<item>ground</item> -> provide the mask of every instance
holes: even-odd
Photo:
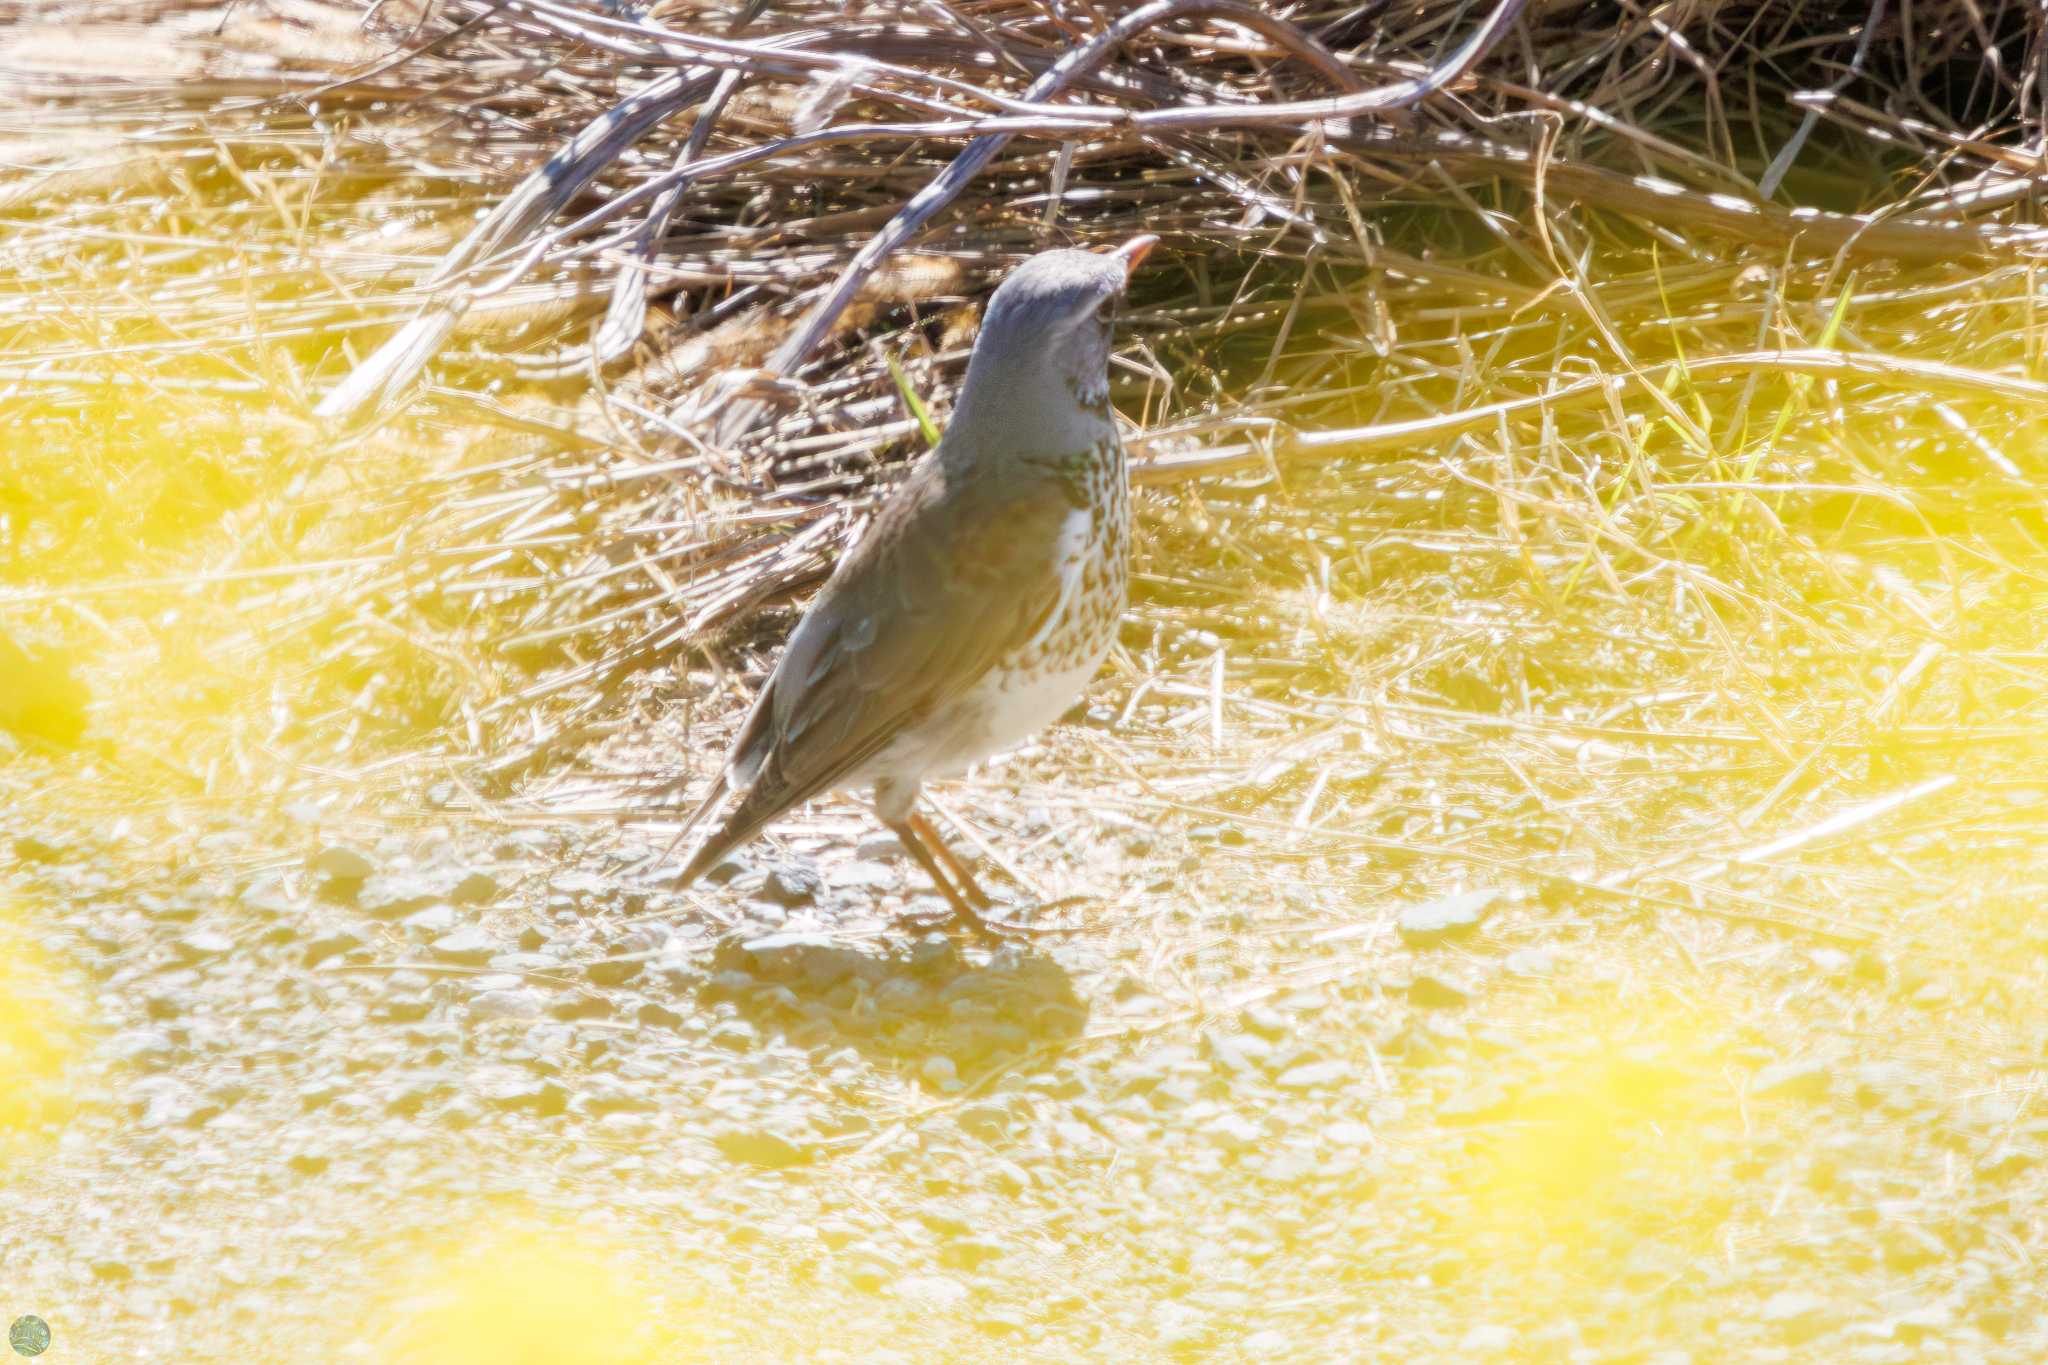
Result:
[[[1763,798],[1772,782],[1651,762],[1623,736],[1665,699],[1560,746],[1523,712],[1525,760],[1628,798],[1489,810],[1457,788],[1488,764],[1456,724],[1417,706],[1362,729],[1338,706],[1307,722],[1240,688],[1223,701],[1133,663],[1168,615],[1149,601],[1127,630],[1128,655],[1047,739],[940,798],[1043,893],[1042,933],[1002,947],[897,920],[941,904],[856,803],[833,804],[739,854],[697,889],[671,885],[663,819],[623,820],[572,780],[484,819],[426,778],[372,801],[331,784],[262,808],[183,797],[129,812],[79,810],[99,759],[79,751],[21,755],[43,795],[10,808],[17,1142],[4,1227],[10,1313],[34,1310],[53,1325],[53,1359],[166,1360],[205,1347],[249,1359],[800,1359],[2037,1360],[2048,1348],[2036,1271],[2047,1120],[2031,1111],[2045,1033],[2030,1002],[2042,933],[2031,920],[2039,791],[1942,756],[1901,758],[1862,794],[1821,788],[1733,844],[1704,779]],[[733,710],[682,704],[748,679],[680,668],[650,672],[592,771],[668,770],[712,754]],[[1578,810],[1605,867],[1532,876],[1493,841]],[[1400,627],[1440,650],[1498,635],[1497,622],[1456,612]],[[1675,847],[1688,856],[1654,892],[1638,879]],[[1181,673],[1207,680],[1213,635]],[[1299,814],[1312,788],[1340,817]],[[1536,710],[1572,712],[1568,683]],[[1013,903],[1042,899],[992,874]]]

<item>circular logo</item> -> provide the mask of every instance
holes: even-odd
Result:
[[[19,1317],[12,1323],[8,1335],[8,1342],[16,1352],[25,1357],[32,1357],[40,1354],[50,1346],[52,1338],[50,1329],[44,1320],[31,1314]]]

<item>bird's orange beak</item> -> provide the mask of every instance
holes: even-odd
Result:
[[[1127,282],[1135,273],[1144,259],[1158,243],[1159,237],[1151,234],[1142,234],[1113,249],[1108,253],[1123,262]]]

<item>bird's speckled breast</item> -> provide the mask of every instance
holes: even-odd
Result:
[[[1114,639],[1127,602],[1131,499],[1121,441],[1113,433],[1063,470],[1076,505],[1062,528],[1056,565],[1060,588],[1056,603],[1032,638],[1004,658],[929,726],[889,747],[875,766],[877,776],[914,778],[957,775],[981,760],[1019,742],[1058,719],[1091,680]]]

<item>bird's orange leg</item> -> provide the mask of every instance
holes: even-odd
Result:
[[[956,887],[941,868],[939,861],[920,834],[914,816],[909,821],[885,822],[950,903],[957,918],[979,935],[988,938],[996,937],[991,927],[960,888]],[[975,894],[980,895],[979,888],[974,887]],[[973,885],[970,877],[968,885]]]
[[[957,918],[985,939],[998,942],[1007,938],[1071,932],[1058,927],[1018,923],[990,917],[986,913],[994,903],[979,886],[966,864],[950,848],[926,818],[913,811],[903,822],[887,824],[951,902]],[[940,871],[941,862],[958,878],[958,886]]]
[[[907,822],[932,850],[956,880],[962,890],[978,909],[985,910],[993,905],[993,900],[980,886],[968,864],[956,854],[926,816],[914,808],[907,818]]]

